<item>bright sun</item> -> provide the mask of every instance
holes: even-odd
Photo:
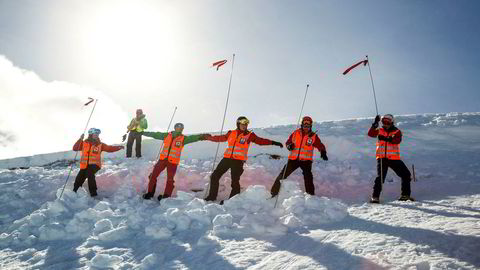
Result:
[[[113,79],[117,79],[126,76],[132,80],[142,80],[150,78],[158,73],[161,63],[165,63],[168,58],[175,54],[175,29],[170,10],[166,7],[151,6],[141,1],[114,1],[113,4],[98,7],[94,14],[90,14],[83,24],[82,40],[84,49],[84,56],[89,59],[89,68],[93,68],[96,74]]]

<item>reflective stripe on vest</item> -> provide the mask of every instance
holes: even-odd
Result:
[[[400,149],[399,144],[393,144],[389,142],[378,140],[377,139],[376,148],[376,159],[385,158],[392,160],[400,160]],[[385,130],[381,128],[380,127],[378,136],[382,135],[386,137],[392,136],[399,132],[398,128],[396,131],[389,133]]]
[[[164,147],[159,159],[163,160],[167,158],[168,156],[168,161],[171,163],[175,164],[179,164],[180,162],[180,158],[182,150],[184,146],[184,135],[180,135],[174,138],[173,139],[172,132],[170,132],[164,140]]]
[[[250,132],[246,135],[242,134],[244,133],[237,130],[233,130],[235,131],[231,131],[227,141],[228,142],[228,146],[225,150],[224,155],[225,158],[231,158],[233,159],[246,161],[248,158],[249,143],[248,140],[250,136],[252,133]]]
[[[101,154],[102,150],[101,148],[102,144],[93,145],[90,143],[86,141],[83,142],[82,151],[82,155],[80,161],[80,169],[86,169],[88,165],[96,165],[100,167],[101,169]]]
[[[294,148],[290,153],[288,158],[291,160],[296,160],[297,158],[300,160],[313,160],[314,146],[313,148],[314,141],[315,143],[316,136],[309,137],[308,135],[303,135],[302,137],[302,131],[303,130],[299,129],[293,133],[292,138],[292,143],[294,143]]]

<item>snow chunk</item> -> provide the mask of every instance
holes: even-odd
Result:
[[[66,238],[66,234],[64,228],[64,226],[58,223],[53,223],[51,224],[43,225],[39,228],[40,236],[39,236],[41,240],[60,240]]]
[[[102,219],[95,223],[94,228],[94,232],[95,234],[99,234],[104,232],[109,231],[113,229],[113,225],[111,221],[108,219]]]
[[[145,228],[145,235],[151,237],[155,239],[166,239],[170,238],[173,234],[168,228],[164,227],[160,227],[157,225],[150,225]]]
[[[100,268],[112,268],[122,262],[123,262],[123,258],[119,256],[115,255],[101,254],[97,254],[91,259],[90,264],[90,266]]]
[[[107,241],[111,242],[120,240],[124,239],[128,237],[130,233],[129,234],[128,227],[126,226],[122,226],[105,232],[99,234],[98,237],[99,240],[103,241]]]

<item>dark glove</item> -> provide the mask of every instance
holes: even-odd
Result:
[[[380,135],[379,134],[378,139],[382,141],[390,142],[392,141],[392,137],[386,137],[382,135]]]
[[[122,137],[122,142],[124,142],[126,140],[127,136],[127,134],[124,134]]]
[[[380,115],[377,115],[375,118],[374,123],[372,125],[373,128],[377,128],[379,124],[381,117],[380,119]]]
[[[328,161],[328,159],[326,151],[321,151],[321,158],[326,161]]]
[[[292,151],[294,148],[294,144],[292,143],[287,145],[286,144],[286,148],[290,151]]]
[[[283,147],[282,143],[274,141],[272,141],[272,145],[279,146],[280,148],[284,148]]]

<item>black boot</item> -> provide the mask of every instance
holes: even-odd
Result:
[[[145,199],[150,199],[154,196],[154,192],[148,192],[142,195],[144,196],[141,196]]]
[[[165,195],[160,195],[157,197],[158,201],[161,201],[163,199],[171,197],[168,195],[163,194]]]
[[[217,199],[212,196],[208,196],[203,200],[208,201],[214,201]]]

